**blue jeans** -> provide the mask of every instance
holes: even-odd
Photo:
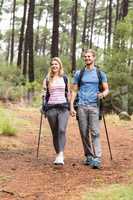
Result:
[[[83,145],[84,151],[85,156],[93,156],[99,158],[101,158],[101,152],[100,135],[100,128],[99,113],[99,109],[100,108],[96,107],[90,105],[86,105],[88,106],[79,106],[77,111],[78,115],[78,123],[81,137]],[[91,146],[91,142],[92,140],[92,144]]]

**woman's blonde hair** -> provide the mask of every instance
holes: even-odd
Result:
[[[63,65],[59,57],[53,57],[50,64],[52,64],[53,61],[57,61],[58,62],[60,67],[59,72],[59,76],[63,76],[64,72],[63,67]],[[53,78],[54,74],[51,67],[50,66],[49,71],[47,76],[49,81]]]

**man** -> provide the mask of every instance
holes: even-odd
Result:
[[[76,94],[78,91],[78,106],[77,108],[78,122],[80,133],[83,145],[85,157],[85,164],[89,165],[93,168],[100,168],[101,166],[101,154],[100,131],[99,110],[99,99],[101,99],[107,95],[109,91],[108,86],[106,75],[104,72],[100,71],[100,74],[102,86],[102,92],[100,92],[99,87],[99,79],[97,71],[95,64],[96,55],[94,50],[90,49],[86,51],[85,50],[84,55],[85,69],[82,75],[82,77],[80,81],[80,86],[79,88],[80,71],[77,71],[75,74],[72,86],[72,91],[70,107],[71,114],[72,116],[76,115],[76,112],[73,105]],[[90,135],[91,133],[91,138],[89,137]],[[92,140],[92,146],[91,144],[90,140],[91,142]]]

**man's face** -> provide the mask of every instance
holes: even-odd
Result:
[[[88,65],[93,64],[95,60],[95,56],[92,55],[94,54],[87,52],[89,53],[85,53],[84,56],[84,60],[86,65]]]

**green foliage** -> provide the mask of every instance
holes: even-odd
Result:
[[[108,78],[110,85],[111,88],[114,89],[118,89],[116,88],[121,87],[127,85],[127,86],[130,85],[131,81],[132,83],[132,78],[129,76],[128,80],[127,77],[127,73],[123,72],[118,72],[120,73],[113,71],[112,72],[108,72]]]
[[[22,74],[21,75],[21,71],[15,66],[12,66],[4,64],[1,64],[0,69],[0,97],[1,99],[16,100],[20,99],[22,95],[22,92],[21,87],[25,81],[25,80]]]
[[[133,16],[133,12],[131,11],[130,10],[127,16],[128,17],[123,18],[125,19],[123,20],[122,21],[118,23],[117,28],[117,33],[115,34],[118,34],[118,38],[119,37],[125,40],[125,41],[129,41],[132,37],[133,29],[133,20],[132,22]]]
[[[108,71],[125,72],[130,72],[130,67],[129,60],[132,60],[133,51],[132,47],[131,49],[130,47],[133,41],[132,34],[133,36],[133,21],[132,23],[133,13],[131,12],[129,12],[128,16],[123,20],[118,23],[116,29],[114,40],[114,47],[106,52],[106,56],[104,57],[104,61],[107,67],[108,67]]]
[[[6,112],[2,109],[0,109],[0,133],[1,135],[10,136],[15,136],[16,134],[16,130],[13,126],[13,121],[11,116],[8,115],[10,114]]]
[[[71,65],[70,58],[67,56],[63,56],[63,55],[60,57],[63,64],[63,66],[65,73],[69,74],[70,72],[71,74]]]
[[[132,64],[133,54],[133,50],[131,47],[133,40],[132,42],[133,26],[133,21],[132,23],[133,13],[129,12],[128,16],[119,22],[117,25],[115,36],[113,41],[113,45],[114,44],[112,49],[108,49],[104,57],[104,64],[106,71],[107,71],[111,94],[113,97],[116,92],[116,91],[121,89],[126,86],[128,89],[128,112],[131,114],[133,111],[133,97],[132,93],[133,81],[133,68]],[[117,105],[121,105],[122,104],[120,95],[118,96],[117,96],[115,100],[117,100]]]
[[[24,91],[23,96],[24,96],[28,99],[26,100],[30,100],[29,97],[30,99],[30,94],[32,98],[30,102],[29,102],[32,106],[37,107],[40,105],[41,95],[42,86],[42,82],[40,83],[36,81],[35,81],[31,83],[27,82],[24,88]],[[24,94],[25,92],[25,96]]]
[[[82,57],[80,57],[77,61],[77,69],[80,69],[84,67],[84,62]]]
[[[93,192],[87,193],[85,198],[82,199],[84,200],[108,200],[106,199],[111,200],[131,200],[133,196],[133,185],[129,185],[127,186],[115,184],[115,185],[108,186],[108,188],[106,185],[106,188],[100,189]]]
[[[26,82],[25,86],[25,90],[28,90],[26,91],[31,90],[37,91],[40,90],[41,85],[40,84],[39,82],[35,81],[33,82]]]
[[[50,57],[46,56],[48,57],[40,56],[36,56],[35,59],[35,74],[36,80],[40,82],[41,84],[48,71],[48,69],[50,65]]]
[[[71,40],[69,38],[69,33],[64,30],[65,31],[61,34],[60,41],[60,45],[61,43],[60,48],[60,52],[63,57],[63,55],[67,57],[68,57],[68,50],[71,43]],[[65,29],[65,27],[61,27],[64,29]]]
[[[4,81],[6,81],[10,82],[13,86],[20,85],[24,82],[24,78],[20,70],[21,69],[19,69],[14,65],[10,66],[12,65],[4,64],[2,64],[0,67],[0,77],[2,77]]]
[[[2,125],[1,130],[1,134],[5,136],[15,136],[16,134],[16,129],[12,127],[12,125],[6,120],[5,120]]]

